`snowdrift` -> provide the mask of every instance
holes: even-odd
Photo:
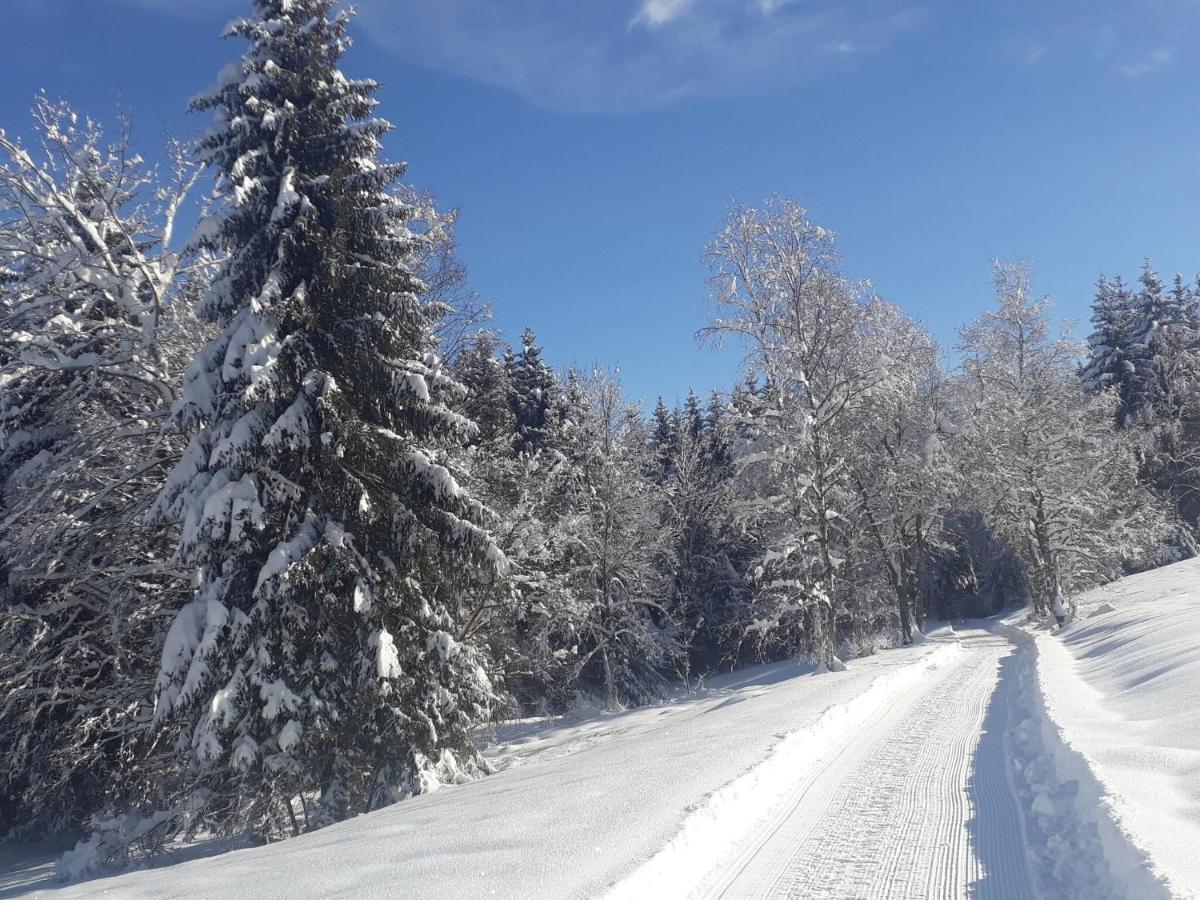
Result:
[[[1115,582],[1081,596],[1077,620],[1054,634],[1034,633],[1036,683],[1041,698],[1030,695],[1027,706],[1061,784],[1074,785],[1073,802],[1080,821],[1090,824],[1121,894],[1130,897],[1200,897],[1200,560],[1191,560]],[[1044,792],[1034,808],[1052,816],[1055,798]],[[1062,848],[1057,865],[1068,867],[1080,848]]]

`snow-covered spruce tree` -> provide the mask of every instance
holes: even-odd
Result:
[[[522,345],[519,353],[514,356],[507,357],[509,374],[512,386],[512,410],[516,420],[517,438],[515,449],[519,452],[536,451],[547,447],[548,430],[552,425],[550,415],[555,403],[556,378],[542,358],[542,350],[536,343],[536,335],[527,327],[522,334]]]
[[[1088,339],[1088,355],[1082,371],[1084,385],[1091,391],[1113,390],[1118,398],[1117,421],[1123,428],[1131,424],[1135,410],[1136,398],[1134,358],[1137,328],[1133,294],[1119,276],[1111,280],[1101,276],[1092,307],[1093,332]]]
[[[1171,289],[1167,291],[1147,261],[1141,277],[1142,290],[1137,294],[1133,308],[1134,330],[1131,360],[1138,404],[1130,423],[1146,433],[1147,451],[1142,477],[1158,491],[1170,499],[1186,522],[1195,529],[1200,515],[1200,299],[1178,274]]]
[[[466,729],[485,716],[492,690],[475,650],[459,640],[458,593],[503,575],[506,561],[480,523],[484,512],[443,464],[446,452],[472,437],[474,426],[446,405],[462,391],[430,351],[430,325],[410,263],[420,238],[407,228],[412,210],[391,191],[403,168],[377,160],[387,123],[373,116],[375,82],[347,80],[336,67],[348,44],[348,14],[336,12],[332,0],[256,0],[256,16],[234,21],[227,32],[251,42],[243,59],[195,108],[215,110],[215,125],[199,146],[202,159],[215,169],[221,208],[199,227],[200,238],[228,255],[201,307],[222,329],[189,367],[178,417],[192,441],[160,497],[158,515],[183,522],[179,558],[198,572],[195,598],[178,612],[163,649],[155,716],[191,760],[184,787],[196,821],[226,834],[248,828],[271,838],[345,818],[477,770]]]
[[[996,263],[997,307],[962,330],[960,350],[964,353],[960,386],[967,421],[958,443],[985,521],[1014,548],[1021,560],[1035,613],[1052,613],[1060,622],[1073,612],[1073,592],[1121,575],[1123,567],[1148,557],[1161,533],[1166,518],[1159,502],[1137,482],[1138,458],[1132,438],[1114,426],[1115,393],[1090,394],[1084,389],[1076,363],[1082,348],[1073,341],[1053,337],[1047,311],[1048,299],[1033,295],[1027,271],[1022,266]]]
[[[709,432],[721,428],[720,412],[716,421],[703,422],[697,431],[688,426],[680,430],[678,442],[662,489],[666,530],[674,539],[667,561],[673,584],[668,607],[677,626],[683,651],[679,660],[685,679],[693,673],[703,674],[736,657],[737,636],[733,634],[741,606],[751,592],[738,567],[747,553],[747,545],[731,511],[733,481],[731,468],[715,457],[712,451],[722,439]]]
[[[679,451],[679,433],[675,423],[673,423],[671,413],[662,396],[659,394],[652,415],[652,436],[655,464],[658,470],[657,475],[660,481],[666,478],[670,474],[675,459]]]
[[[157,652],[172,609],[189,590],[186,577],[169,563],[174,533],[147,524],[144,515],[183,446],[165,419],[184,364],[204,340],[191,314],[192,296],[204,278],[205,260],[171,248],[175,214],[199,171],[173,148],[175,179],[164,183],[130,151],[127,128],[110,144],[97,124],[81,119],[64,104],[39,99],[34,111],[41,153],[0,134],[0,317],[0,764],[0,833],[76,830],[107,805],[125,804],[145,762],[135,748],[147,731]]]
[[[478,432],[472,443],[487,448],[490,455],[510,455],[515,431],[515,418],[510,408],[512,388],[506,369],[496,355],[501,341],[491,332],[481,329],[463,352],[458,354],[453,366],[456,377],[465,388],[466,394],[461,404],[464,414],[476,424]],[[508,447],[501,447],[499,441],[507,441]]]
[[[467,392],[460,409],[480,427],[464,458],[469,489],[495,513],[494,536],[508,561],[511,573],[502,588],[479,598],[465,624],[488,646],[492,672],[514,712],[561,710],[573,699],[574,686],[565,654],[552,639],[559,616],[556,604],[561,573],[556,523],[562,512],[568,464],[561,453],[550,447],[520,451],[509,371],[495,355],[501,340],[482,330],[469,350],[458,357],[454,369]],[[544,444],[558,444],[558,409],[551,410],[542,437]]]

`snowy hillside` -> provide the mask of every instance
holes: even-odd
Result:
[[[1151,870],[1178,892],[1200,893],[1200,560],[1192,560],[1121,580],[1082,596],[1079,619],[1056,635],[1037,637],[1039,677],[1050,713],[1071,749],[1082,755],[1097,780],[1097,786],[1118,827],[1138,850]]]

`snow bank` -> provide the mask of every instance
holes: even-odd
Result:
[[[940,645],[932,653],[907,667],[875,677],[864,692],[848,702],[830,707],[812,724],[787,734],[761,763],[711,795],[687,817],[681,830],[663,849],[610,892],[609,900],[641,900],[645,898],[685,897],[698,886],[725,850],[751,832],[788,794],[789,788],[819,761],[879,712],[886,702],[906,690],[931,670],[944,664],[961,651],[958,642]]]
[[[1048,674],[1043,651],[1047,648],[1036,639],[1019,633],[1010,635],[1024,647],[1016,658],[1015,685],[1009,730],[1006,736],[1012,784],[1024,810],[1027,856],[1044,895],[1068,900],[1156,900],[1174,896],[1144,848],[1139,845],[1114,810],[1113,799],[1088,760],[1050,712],[1044,687]]]
[[[1077,783],[1074,807],[1099,840],[1120,897],[1200,896],[1200,560],[1192,560],[1121,580],[1081,596],[1078,620],[1053,635],[1034,636],[1036,683],[1029,688],[1032,723],[1023,736],[1032,743],[1032,728],[1050,753],[1059,783]],[[1044,812],[1050,812],[1052,797],[1039,803]]]

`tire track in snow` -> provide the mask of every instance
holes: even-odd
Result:
[[[895,898],[980,897],[1025,900],[1034,896],[1025,856],[1019,812],[1007,780],[1003,744],[1008,695],[997,692],[999,661],[1011,651],[1011,644],[990,634],[978,633],[966,638],[960,661],[939,671],[895,700],[818,768],[802,777],[774,817],[717,869],[697,894],[704,897]]]

